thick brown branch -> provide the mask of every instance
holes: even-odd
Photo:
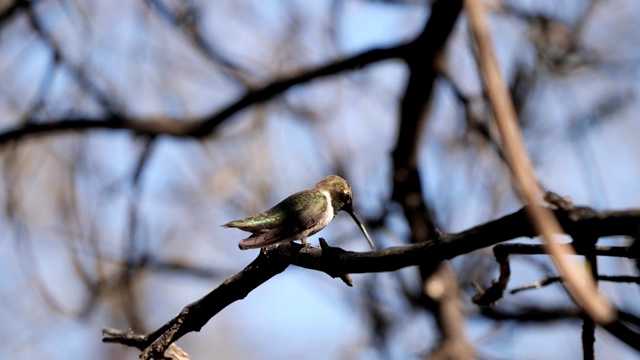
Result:
[[[226,280],[217,288],[201,299],[189,305],[173,319],[151,334],[141,335],[130,332],[119,332],[117,336],[112,336],[113,330],[106,332],[103,341],[114,342],[145,349],[142,358],[147,359],[160,356],[168,346],[188,332],[198,331],[216,314],[234,301],[244,298],[251,291],[272,277],[286,269],[289,264],[324,272],[332,276],[338,276],[342,274],[393,271],[405,267],[440,261],[453,258],[487,246],[520,237],[531,237],[535,236],[529,224],[523,208],[515,213],[457,234],[445,234],[438,240],[431,240],[421,243],[362,253],[350,252],[335,248],[330,250],[317,248],[304,249],[298,244],[284,244],[261,251],[259,257],[242,271]],[[571,236],[569,229],[597,229],[598,236],[637,235],[640,218],[640,210],[599,212],[577,209],[567,213],[562,210],[555,210],[556,215],[563,226]],[[623,325],[614,324],[610,328],[629,342],[634,333]]]
[[[422,187],[422,182],[417,166],[417,152],[422,127],[426,119],[425,115],[429,107],[437,73],[435,67],[436,58],[441,54],[457,20],[462,7],[462,0],[450,1],[442,0],[433,2],[431,14],[421,34],[416,38],[414,46],[404,59],[409,71],[409,77],[400,106],[400,126],[395,148],[393,152],[394,180],[392,199],[402,205],[411,233],[411,243],[421,243],[437,236],[436,229],[429,213]],[[438,348],[432,355],[432,359],[443,358],[472,359],[473,354],[462,330],[463,316],[457,302],[458,289],[455,281],[445,282],[441,280],[451,277],[451,269],[437,261],[421,263],[419,268],[424,289],[435,283],[441,284],[446,290],[439,294],[433,294],[428,291],[423,291],[420,297],[422,306],[434,314],[442,339]]]
[[[392,198],[402,206],[412,233],[412,242],[418,242],[425,241],[434,235],[435,228],[429,216],[422,191],[422,183],[417,167],[417,151],[423,121],[426,111],[429,107],[433,87],[437,73],[434,64],[436,58],[443,48],[455,24],[462,7],[462,1],[438,1],[434,3],[431,16],[420,36],[415,41],[416,46],[410,49],[405,59],[410,72],[409,77],[401,103],[400,116],[400,126],[395,148],[393,152],[394,182]]]

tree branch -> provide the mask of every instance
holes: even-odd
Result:
[[[517,182],[519,194],[525,203],[534,204],[538,201],[540,187],[538,183],[517,122],[517,116],[506,85],[500,71],[496,55],[494,51],[487,16],[482,1],[466,0],[465,7],[477,45],[489,99],[493,109],[495,117],[514,178]],[[574,254],[571,248],[564,244],[560,244],[554,235],[560,232],[560,225],[546,208],[531,206],[529,216],[532,224],[541,235],[541,239],[547,246],[548,251],[555,266],[566,280],[565,287],[570,295],[577,304],[584,308],[590,318],[600,324],[607,324],[617,317],[610,302],[597,290],[594,279],[580,266],[570,261],[567,255]]]
[[[422,182],[417,165],[417,151],[422,133],[421,129],[427,119],[426,114],[430,106],[435,80],[437,75],[435,61],[442,52],[462,9],[462,0],[448,1],[441,0],[433,3],[431,14],[422,32],[415,40],[415,48],[404,59],[409,71],[409,76],[400,105],[400,126],[395,148],[393,152],[394,179],[392,199],[401,205],[411,232],[410,242],[415,243],[425,242],[438,236],[422,190]],[[441,337],[440,343],[430,358],[435,359],[443,358],[470,359],[474,357],[472,349],[465,337],[463,329],[463,314],[461,308],[457,306],[459,291],[457,281],[448,281],[455,277],[449,267],[439,262],[422,262],[419,268],[423,290],[420,295],[420,304],[434,315]],[[444,289],[436,292],[426,290],[434,288]]]
[[[289,264],[281,259],[275,259],[280,256],[277,252],[261,251],[258,257],[242,271],[225,280],[221,285],[202,298],[185,307],[177,316],[155,331],[146,335],[137,334],[132,331],[120,332],[108,328],[103,330],[103,342],[120,343],[143,350],[140,359],[162,358],[170,345],[189,332],[199,331],[213,316],[230,304],[245,297],[254,289],[274,276],[285,270]]]
[[[211,318],[228,305],[247,296],[251,291],[291,265],[324,272],[334,277],[339,277],[343,274],[394,271],[405,267],[441,261],[459,256],[484,247],[520,237],[531,237],[536,236],[528,222],[525,207],[514,213],[456,234],[444,234],[437,240],[432,239],[421,243],[389,248],[383,250],[359,253],[347,251],[337,248],[326,249],[314,248],[305,249],[298,243],[283,244],[263,249],[255,260],[243,270],[224,281],[220,286],[201,299],[187,306],[173,319],[152,333],[145,335],[140,335],[133,332],[118,332],[118,336],[113,336],[114,330],[105,331],[103,342],[113,342],[145,349],[140,359],[159,358],[170,345],[188,332],[199,331]],[[569,235],[578,229],[594,229],[593,233],[599,236],[637,235],[640,222],[640,209],[624,211],[585,211],[581,208],[568,211],[557,209],[553,212]],[[633,345],[634,333],[623,324],[617,322],[606,328],[634,347],[640,349],[640,342],[636,341]]]
[[[547,245],[529,244],[498,244],[493,249],[496,259],[500,267],[500,273],[498,281],[494,282],[491,287],[485,290],[478,287],[478,294],[473,297],[473,301],[478,305],[485,306],[493,304],[499,300],[503,295],[507,287],[511,272],[510,271],[509,259],[510,255],[548,255]],[[629,258],[633,257],[628,247],[619,247],[597,246],[592,250],[596,256],[620,257]],[[539,287],[544,286],[557,281],[552,278],[512,291],[514,293],[530,288]],[[584,255],[589,252],[582,246],[576,246],[576,240],[573,244],[578,255]]]
[[[516,294],[523,291],[541,288],[562,281],[562,278],[558,276],[547,276],[539,281],[523,286],[510,290],[510,294]],[[600,281],[604,281],[620,283],[631,283],[640,284],[640,277],[634,276],[617,276],[599,275],[596,280]]]
[[[260,89],[248,92],[238,100],[220,111],[208,117],[202,119],[187,121],[156,119],[140,119],[130,118],[120,114],[112,114],[102,119],[80,117],[48,122],[41,122],[29,121],[30,123],[0,133],[0,144],[4,144],[11,140],[18,140],[28,136],[73,131],[82,131],[90,129],[104,129],[129,131],[138,136],[152,136],[167,135],[177,137],[201,138],[210,134],[223,122],[240,111],[250,106],[270,99],[284,92],[294,86],[319,78],[362,67],[380,61],[395,58],[404,57],[407,51],[416,45],[412,42],[407,44],[370,50],[288,78],[275,81]]]

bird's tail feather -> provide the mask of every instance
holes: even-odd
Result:
[[[277,229],[272,229],[272,230],[259,234],[255,234],[250,237],[240,241],[238,245],[241,250],[260,248],[290,239],[284,239],[281,237],[277,236]]]

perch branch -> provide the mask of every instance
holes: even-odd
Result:
[[[119,343],[140,349],[144,349],[140,357],[141,359],[162,358],[170,345],[189,332],[198,331],[216,314],[230,304],[245,297],[254,289],[272,277],[285,270],[288,265],[287,261],[274,261],[272,257],[280,255],[273,252],[261,251],[258,257],[242,271],[225,280],[221,285],[200,299],[186,306],[177,316],[155,331],[146,335],[137,334],[132,331],[118,332],[112,328],[103,330],[104,335],[103,342]]]
[[[344,274],[394,271],[405,267],[442,261],[505,241],[520,237],[533,237],[537,235],[530,226],[526,213],[528,211],[525,207],[517,212],[459,233],[441,235],[439,239],[376,251],[359,253],[332,248],[329,257],[326,249],[315,248],[305,249],[299,244],[282,244],[261,251],[259,256],[243,270],[224,281],[220,286],[199,300],[187,306],[173,319],[152,333],[143,335],[132,332],[118,332],[119,336],[112,336],[113,330],[106,332],[103,341],[119,343],[144,349],[141,359],[159,358],[172,343],[190,331],[198,331],[215,315],[228,305],[247,296],[251,291],[291,265],[321,271],[335,277]],[[616,211],[587,211],[583,208],[576,208],[569,212],[559,209],[553,210],[569,236],[574,231],[589,231],[596,236],[637,235],[640,222],[640,210]],[[640,350],[638,335],[617,321],[604,327],[635,348]]]

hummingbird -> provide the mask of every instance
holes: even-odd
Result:
[[[231,228],[237,228],[251,233],[251,236],[239,242],[239,248],[243,250],[263,247],[282,242],[300,240],[306,249],[309,245],[306,238],[318,232],[328,225],[333,218],[342,210],[350,214],[363,233],[373,250],[375,247],[365,228],[353,210],[353,192],[347,181],[336,175],[330,175],[319,181],[314,188],[301,191],[291,195],[270,209],[258,214],[239,220],[234,220],[221,226]]]

